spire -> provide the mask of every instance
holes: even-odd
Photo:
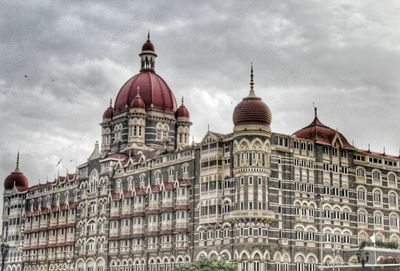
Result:
[[[112,107],[112,98],[110,98],[110,107]]]
[[[17,155],[16,166],[15,171],[19,171],[19,151],[18,149]]]
[[[181,104],[183,107],[184,103],[184,97],[182,96]]]
[[[150,30],[148,30],[147,40],[149,43],[150,39]]]
[[[253,65],[251,61],[251,66],[250,81],[250,91],[248,96],[251,97],[256,97],[254,89],[254,80]]]
[[[317,117],[317,107],[316,107],[314,102],[313,101],[314,113],[316,119]]]

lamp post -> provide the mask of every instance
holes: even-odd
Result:
[[[369,258],[369,253],[368,251],[360,250],[359,250],[356,255],[357,255],[357,259],[360,264],[361,262],[362,267],[362,271],[365,271],[365,264],[368,262]]]
[[[2,271],[6,270],[4,269],[5,259],[7,257],[9,250],[10,246],[7,244],[2,243],[0,246],[0,250],[2,258],[1,267],[1,271]]]

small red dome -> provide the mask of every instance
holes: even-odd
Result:
[[[142,70],[140,73],[134,76],[127,81],[122,87],[119,92],[115,101],[114,108],[116,111],[122,109],[131,104],[135,97],[137,93],[137,88],[140,87],[140,94],[145,104],[146,109],[149,108],[154,108],[170,112],[175,112],[177,107],[175,98],[172,92],[166,82],[158,75],[154,71],[150,70]]]
[[[338,136],[343,145],[343,147],[346,147],[351,148],[352,147],[344,136],[339,132],[327,126],[326,126],[320,122],[317,116],[315,116],[315,117],[311,124],[297,131],[293,134],[294,137],[312,140],[315,141],[331,144],[335,137],[336,136]]]
[[[103,115],[103,119],[111,119],[113,116],[113,110],[112,106],[109,106],[105,111]]]
[[[23,173],[18,170],[16,170],[10,174],[5,180],[4,184],[4,188],[5,190],[9,190],[13,189],[15,183],[15,187],[25,189],[29,187],[29,183],[28,180]]]
[[[250,96],[243,98],[243,100],[235,107],[233,115],[233,121],[235,126],[240,125],[252,124],[267,125],[267,126],[271,124],[271,112],[269,108],[259,97],[252,96],[248,95]]]
[[[155,49],[153,43],[149,40],[148,40],[143,44],[142,49],[142,51],[150,51],[155,52]]]
[[[178,109],[176,112],[176,117],[179,118],[188,118],[190,117],[189,112],[185,106],[185,105],[182,104]]]
[[[138,93],[132,101],[130,105],[130,108],[140,108],[145,109],[146,106],[145,103],[139,93]]]

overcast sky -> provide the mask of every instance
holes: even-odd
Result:
[[[386,152],[397,155],[400,148],[400,5],[399,0],[387,1],[194,1],[11,1],[1,2],[0,16],[0,179],[4,179],[15,167],[17,149],[21,151],[21,168],[32,184],[52,179],[59,171],[62,176],[67,169],[71,172],[90,155],[96,140],[100,140],[100,123],[110,98],[115,98],[120,86],[139,70],[139,52],[149,30],[157,51],[156,70],[168,83],[178,101],[183,95],[193,123],[192,134],[198,142],[206,132],[208,123],[213,131],[227,133],[233,131],[232,113],[235,106],[248,92],[250,61],[254,63],[256,92],[272,110],[272,131],[290,134],[310,123],[313,118],[313,100],[318,107],[319,118],[325,124],[340,131],[359,148],[367,149],[370,142],[372,150],[382,152],[385,145]]]

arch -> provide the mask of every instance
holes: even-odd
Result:
[[[257,258],[261,260],[262,259],[263,259],[262,255],[264,254],[259,250],[257,249],[253,251],[251,255],[251,258],[249,259],[253,259],[252,260]]]
[[[222,260],[229,261],[231,260],[231,255],[229,251],[228,250],[224,250],[220,252],[220,257]]]
[[[275,252],[273,257],[273,261],[277,262],[281,262],[282,260],[282,256],[280,252],[278,251],[276,252]]]
[[[218,254],[219,256],[218,252],[214,251],[211,251],[208,256],[210,258],[218,258]]]
[[[239,255],[239,259],[250,259],[250,255],[249,257],[250,253],[246,250],[243,250]]]

